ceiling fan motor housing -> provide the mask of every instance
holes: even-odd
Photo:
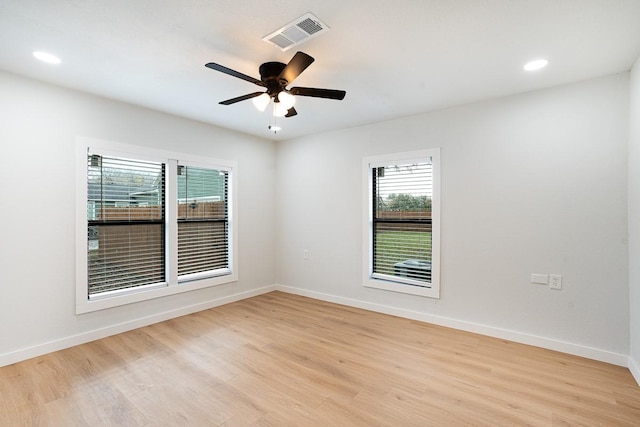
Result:
[[[286,80],[279,77],[286,65],[286,64],[279,62],[265,62],[259,68],[259,72],[261,77],[261,81],[264,82],[267,88],[267,92],[271,95],[275,94],[283,90],[288,83]]]

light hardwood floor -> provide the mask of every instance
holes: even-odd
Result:
[[[0,426],[400,426],[450,426],[467,425],[490,426],[640,426],[640,389],[627,369],[556,352],[278,292],[272,293],[161,323],[0,368]]]

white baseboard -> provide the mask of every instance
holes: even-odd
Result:
[[[276,290],[276,286],[272,285],[253,290],[239,293],[160,313],[154,315],[125,322],[71,336],[7,353],[0,354],[0,367],[8,365],[42,355],[110,336],[153,324],[197,312],[267,293]]]
[[[630,368],[629,369],[636,380],[640,385],[640,370],[638,364],[629,356],[551,339],[459,320],[373,303],[281,285],[272,285],[253,290],[223,297],[133,320],[90,331],[7,353],[0,354],[0,367],[8,365],[42,355],[156,323],[264,294],[275,290],[348,306],[434,324],[544,348]]]
[[[640,367],[632,357],[629,357],[628,363],[628,367],[631,373],[638,384],[639,386],[640,384]]]
[[[625,355],[585,346],[513,331],[454,319],[440,316],[412,311],[390,306],[366,302],[282,285],[276,285],[276,290],[348,306],[420,321],[497,338],[557,351],[625,367],[629,367],[630,358]],[[637,368],[634,376],[637,381],[640,377]]]

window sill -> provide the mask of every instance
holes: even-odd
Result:
[[[76,314],[82,314],[144,301],[196,290],[216,286],[237,282],[238,278],[237,273],[173,285],[164,284],[160,286],[152,285],[156,288],[142,287],[137,290],[121,295],[106,296],[93,299],[84,299],[76,304]]]
[[[370,278],[365,280],[364,285],[366,287],[413,295],[434,298],[439,298],[438,287],[432,286],[433,287],[418,286],[378,279]]]

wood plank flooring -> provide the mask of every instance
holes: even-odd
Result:
[[[640,389],[627,369],[556,352],[278,292],[272,293],[146,327],[0,368],[0,426],[393,426],[640,426]]]

